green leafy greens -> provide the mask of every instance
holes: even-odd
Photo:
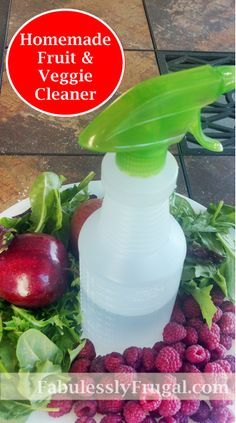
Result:
[[[1,251],[1,244],[6,246],[10,237],[12,240],[14,231],[17,233],[34,232],[51,234],[62,241],[67,248],[68,246],[70,221],[73,213],[84,201],[89,200],[88,185],[94,176],[94,172],[90,172],[86,178],[79,184],[65,190],[61,192],[62,184],[65,180],[64,176],[59,176],[52,172],[44,172],[36,178],[30,191],[30,199],[31,209],[22,215],[14,218],[0,218],[0,227],[5,229],[4,235],[2,229],[0,233],[0,253]]]
[[[170,208],[172,215],[178,220],[184,231],[187,242],[187,255],[183,271],[181,285],[181,291],[192,295],[198,303],[201,309],[203,316],[210,327],[213,316],[216,310],[211,298],[211,292],[213,287],[217,286],[221,289],[225,296],[234,302],[234,259],[235,255],[234,240],[235,216],[235,211],[234,207],[224,204],[221,200],[217,205],[211,203],[206,210],[199,213],[195,212],[189,202],[184,198],[174,193],[171,199]]]

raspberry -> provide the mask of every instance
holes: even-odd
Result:
[[[176,423],[176,419],[173,417],[167,417],[163,418],[161,420],[160,419],[158,423]]]
[[[222,302],[223,304],[224,299],[224,295],[222,291],[218,288],[213,288],[213,290],[211,292],[211,296],[213,303],[217,306],[221,306]]]
[[[75,423],[96,423],[95,419],[91,417],[83,416],[84,417],[79,417],[76,421]]]
[[[200,329],[199,332],[199,339],[204,343],[208,350],[213,350],[218,347],[220,340],[220,331],[219,327],[216,323],[212,323],[211,329],[210,330],[207,324],[203,324]]]
[[[142,423],[145,418],[145,413],[141,406],[137,403],[133,401],[129,401],[125,404],[124,408],[123,413],[125,420],[126,423]]]
[[[214,361],[219,359],[223,359],[225,357],[226,353],[226,348],[221,344],[219,344],[219,345],[216,349],[211,351],[211,360]]]
[[[185,353],[185,356],[189,362],[195,364],[203,362],[206,358],[206,356],[205,349],[200,345],[193,345],[188,347]]]
[[[112,373],[116,372],[115,371],[115,368],[121,364],[124,364],[124,359],[122,355],[120,353],[116,352],[112,352],[112,353],[106,355],[104,359],[104,363],[106,370]]]
[[[201,312],[200,308],[198,304],[192,296],[190,296],[186,298],[183,304],[183,311],[186,317],[189,319],[201,316]]]
[[[104,416],[101,420],[100,423],[122,423],[123,421],[122,417],[118,415],[106,415],[108,416]]]
[[[139,403],[142,407],[144,411],[149,412],[157,410],[161,403],[161,396],[156,392],[151,392],[151,391],[146,393],[146,392],[141,394]]]
[[[181,403],[181,410],[180,408],[181,413],[187,416],[190,416],[194,414],[198,411],[200,405],[200,401],[198,400],[183,400]]]
[[[189,346],[192,345],[197,344],[198,340],[198,334],[196,329],[190,326],[188,327],[186,327],[186,336],[183,340],[184,343]]]
[[[155,343],[153,347],[153,350],[158,354],[161,350],[163,348],[166,346],[167,346],[165,342],[161,341],[159,341]]]
[[[183,359],[185,352],[186,347],[184,343],[182,342],[178,342],[175,344],[170,345],[173,347],[171,348],[173,348],[179,353],[181,360]]]
[[[232,337],[229,335],[228,335],[221,333],[220,336],[220,344],[221,344],[227,349],[225,350],[230,350],[232,347]]]
[[[77,358],[86,358],[92,361],[96,356],[95,348],[93,344],[90,340],[87,339],[85,345],[78,355]]]
[[[72,409],[73,405],[73,401],[69,400],[58,400],[54,399],[56,400],[51,400],[47,407],[48,408],[58,408],[58,411],[49,411],[48,414],[49,416],[54,417],[60,417],[69,413]]]
[[[211,359],[211,355],[209,351],[207,351],[209,350],[205,348],[205,352],[206,356],[205,360],[201,363],[200,363],[198,367],[202,369],[210,360]]]
[[[141,363],[142,353],[142,349],[137,347],[129,347],[123,352],[123,356],[125,360],[126,364],[132,367],[137,370],[140,367]]]
[[[104,387],[112,386],[113,390],[115,386],[115,382],[113,374],[108,373],[104,373],[106,374],[102,375],[100,379],[99,380],[99,381],[103,386]]]
[[[145,371],[150,372],[155,370],[155,359],[156,355],[155,351],[151,348],[143,348],[142,364],[145,370]]]
[[[213,362],[211,363],[207,363],[204,369],[204,372],[207,373],[222,373],[224,372],[221,366],[217,362]]]
[[[155,365],[157,369],[164,373],[172,372],[176,372],[181,368],[182,364],[182,362],[178,353],[174,348],[170,347],[164,347],[159,353],[155,361]]]
[[[213,423],[227,423],[227,422],[229,415],[229,411],[228,409],[224,407],[219,407],[221,408],[213,408],[210,414],[210,419],[211,419]]]
[[[182,367],[182,370],[180,370],[184,373],[201,373],[201,371],[194,365],[187,362],[185,362]]]
[[[231,370],[234,374],[235,372],[235,357],[232,355],[227,355],[225,358],[226,362],[227,360],[230,365],[231,369]]]
[[[135,372],[134,368],[130,366],[122,364],[121,364],[115,368],[114,371],[116,373],[121,373],[134,374]]]
[[[171,321],[173,321],[180,324],[184,325],[186,323],[186,319],[184,314],[183,312],[177,304],[176,303],[173,309],[171,317]]]
[[[104,357],[100,356],[98,356],[91,362],[90,371],[92,373],[105,373],[106,371],[104,363]]]
[[[97,422],[93,419],[95,418],[84,416],[83,417],[79,417],[75,422],[76,423],[95,423]]]
[[[95,416],[95,415],[97,411],[97,401],[93,400],[78,400],[80,401],[76,401],[74,407],[74,411],[77,417],[83,417],[81,416],[91,417]]]
[[[124,404],[124,400],[118,399],[115,400],[113,399],[111,400],[98,400],[98,411],[102,414],[110,414],[108,413],[115,414],[119,413],[123,410]]]
[[[198,334],[199,332],[199,331],[204,322],[199,318],[193,318],[189,320],[188,321],[188,325],[189,327],[193,327],[197,332]]]
[[[142,400],[141,399],[140,404],[145,412],[155,411],[160,406],[161,400]]]
[[[170,387],[171,387],[176,384],[177,380],[175,379],[177,378],[172,375],[168,373],[164,375],[163,374],[162,381],[163,386],[164,384],[169,386]]]
[[[218,360],[214,362],[218,364],[222,367],[222,368],[225,373],[231,373],[231,368],[230,363],[226,360],[220,359],[222,360]]]
[[[175,416],[174,414],[174,417],[176,421],[176,423],[188,423],[188,419],[189,420],[187,416],[184,416],[179,410],[178,412]]]
[[[232,302],[228,301],[225,301],[221,306],[222,311],[225,312],[231,312],[235,314],[235,306]]]
[[[222,400],[210,400],[210,403],[213,408],[215,408],[224,407],[228,405],[232,405],[233,403],[233,401],[231,400],[224,399]]]
[[[235,423],[235,417],[231,410],[228,410],[228,416],[227,423]]]
[[[233,313],[229,312],[225,312],[218,323],[219,326],[222,332],[227,335],[231,335],[234,334],[235,330],[235,316]]]
[[[223,314],[223,310],[222,312],[221,308],[217,307],[217,309],[212,319],[212,321],[216,323],[217,322],[220,320]]]
[[[196,413],[191,416],[191,418],[193,421],[202,423],[204,421],[209,417],[210,413],[210,408],[208,404],[204,401],[200,401],[200,405]]]
[[[79,358],[81,359],[76,359],[72,364],[71,368],[70,369],[70,373],[88,373],[90,368],[91,362],[89,359],[83,358]]]
[[[176,397],[172,396],[167,400],[163,400],[159,408],[159,412],[161,416],[166,417],[174,416],[180,409],[181,407],[181,401]]]
[[[180,408],[181,413],[185,415],[186,416],[192,416],[192,414],[195,414],[199,408],[200,404],[200,401],[198,400],[183,400],[185,401],[181,401],[181,410]]]
[[[133,380],[136,374],[135,370],[130,366],[120,364],[122,365],[117,366],[114,370],[115,373],[119,374],[118,378],[120,383],[126,383],[124,384],[132,383]]]
[[[165,343],[172,344],[178,342],[185,338],[187,334],[186,329],[181,325],[175,322],[169,322],[165,327],[163,333],[163,339]]]

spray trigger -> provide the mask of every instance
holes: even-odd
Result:
[[[223,147],[221,143],[218,140],[211,138],[204,134],[202,129],[201,122],[201,116],[200,111],[196,111],[195,114],[195,118],[189,128],[188,132],[190,132],[204,148],[214,152],[221,152],[223,151]]]

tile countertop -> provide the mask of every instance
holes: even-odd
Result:
[[[7,9],[10,1],[2,2],[0,10],[3,23],[0,33],[0,45],[4,45],[4,39],[10,40],[16,30],[29,18],[39,13],[56,8],[73,8],[85,10],[105,20],[118,34],[125,50],[126,66],[124,78],[115,97],[140,81],[158,75],[157,54],[159,50],[171,50],[232,51],[234,44],[234,14],[232,0],[211,0],[206,3],[204,0],[144,0],[143,4],[141,0],[121,0],[114,2],[107,0],[28,0],[13,0],[8,25],[8,37],[6,37]],[[0,172],[1,176],[0,203],[0,211],[28,195],[29,188],[36,175],[43,170],[51,170],[65,175],[68,183],[78,181],[90,170],[96,170],[96,180],[100,178],[101,156],[83,152],[76,143],[80,132],[97,113],[90,113],[81,117],[61,118],[45,115],[30,108],[18,98],[11,88],[4,70],[0,99]],[[229,203],[234,204],[234,160],[232,156],[209,157],[205,156],[182,156],[179,149],[174,148],[173,152],[177,157],[180,167],[177,191],[187,195],[186,181],[190,189],[193,199],[204,204],[222,199]]]

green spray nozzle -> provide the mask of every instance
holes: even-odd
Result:
[[[231,91],[234,87],[234,66],[223,66],[213,67],[208,65],[153,78],[140,83],[122,95],[97,116],[81,133],[79,142],[84,148],[99,152],[115,152],[117,165],[122,170],[134,176],[148,176],[158,173],[164,165],[168,147],[181,141],[186,133],[191,133],[204,148],[216,152],[222,151],[222,145],[218,140],[207,137],[202,131],[200,115],[201,108],[213,102],[222,94]]]

